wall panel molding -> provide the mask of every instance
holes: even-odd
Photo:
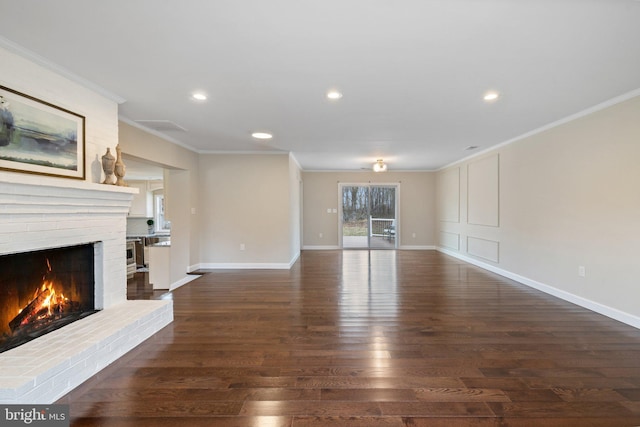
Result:
[[[497,263],[499,262],[499,242],[491,240],[469,236],[467,238],[467,253],[473,256]]]
[[[443,173],[440,177],[441,181],[439,186],[440,196],[443,200],[440,216],[441,221],[445,222],[460,223],[460,200],[461,196],[460,179],[460,167],[456,167]]]
[[[441,246],[454,250],[459,251],[460,249],[460,234],[456,233],[441,231],[440,234],[440,242]]]
[[[469,224],[499,227],[499,155],[495,154],[488,157],[472,162],[467,165],[467,221]]]

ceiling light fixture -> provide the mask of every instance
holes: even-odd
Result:
[[[387,169],[387,164],[384,163],[382,159],[378,159],[373,165],[373,171],[376,172],[385,172]]]
[[[500,96],[498,92],[492,91],[486,93],[485,94],[483,98],[484,100],[489,102],[497,100],[499,97]]]
[[[254,132],[253,134],[252,132],[252,137],[256,139],[265,140],[271,139],[273,136],[272,134],[264,132]]]
[[[192,98],[199,101],[203,101],[207,99],[207,97],[205,94],[198,92],[192,94]]]
[[[327,98],[331,100],[337,100],[341,98],[342,98],[343,94],[336,90],[332,90],[328,92],[327,93]]]

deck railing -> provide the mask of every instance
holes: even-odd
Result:
[[[375,236],[388,237],[391,233],[387,230],[391,230],[393,228],[395,221],[394,219],[390,219],[376,218],[370,217],[370,226],[369,228],[371,236]]]

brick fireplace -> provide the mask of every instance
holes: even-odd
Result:
[[[94,245],[95,307],[100,311],[0,354],[0,403],[13,403],[44,404],[53,402],[155,333],[173,320],[172,301],[126,301],[126,217],[135,189],[97,184],[89,182],[10,173],[0,171],[0,255],[22,253],[60,247],[89,244]]]

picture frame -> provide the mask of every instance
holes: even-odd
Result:
[[[85,117],[42,100],[0,85],[0,170],[84,180],[86,175],[85,154]]]

